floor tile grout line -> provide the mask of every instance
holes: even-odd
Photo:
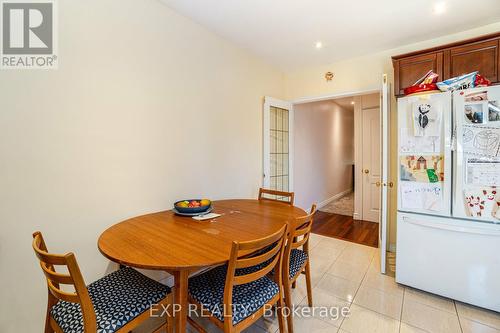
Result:
[[[404,309],[404,303],[406,291],[406,289],[404,286],[403,293],[402,302],[401,306],[401,310],[399,324],[399,332],[401,333],[402,322],[402,318]]]
[[[351,302],[350,303],[349,309],[350,311],[348,312],[351,312],[351,308],[354,303],[355,305],[354,301],[359,290],[366,276],[370,266],[374,259],[374,256],[372,256],[372,258],[369,265],[368,264],[368,268],[365,272],[361,281],[358,286]],[[345,318],[344,318],[339,328],[339,330],[343,328],[342,327],[345,322]],[[356,306],[358,306],[362,307],[366,309],[366,308],[360,305],[356,304]],[[367,310],[373,311],[369,309]],[[376,312],[374,311],[376,313],[378,312]]]
[[[454,312],[443,309],[433,305],[417,300],[411,300],[411,302],[414,302],[419,304],[422,305],[433,308],[435,310],[441,311],[450,314],[457,313],[458,317],[458,313],[455,304],[455,300],[444,297],[433,293],[418,289],[413,288],[411,288],[416,290],[419,292],[430,295],[431,296],[442,298],[451,301],[454,305],[455,312],[454,310]],[[405,287],[405,290],[409,288],[410,287]]]
[[[500,328],[489,323],[484,322],[477,320],[477,319],[465,316],[461,316],[458,312],[457,302],[461,303],[460,301],[456,301],[454,300],[455,305],[457,312],[457,314],[460,322],[460,318],[463,317],[463,319],[465,319],[479,324],[496,330],[500,330]],[[498,312],[487,309],[482,308],[478,307],[479,310],[484,311],[491,311],[495,313],[495,314],[499,314]],[[467,305],[476,307],[473,305],[467,304]]]
[[[409,326],[413,328],[415,328],[422,331],[426,333],[434,333],[420,327],[414,326],[416,325],[409,324],[405,322],[404,323],[402,320],[401,325],[404,324],[407,326]]]
[[[464,316],[462,317],[467,320],[468,320],[486,327],[499,331],[500,329],[500,328],[492,325],[493,324],[483,322],[476,319],[471,318]],[[460,321],[461,316],[459,314],[458,317]],[[488,311],[490,310],[486,309],[484,310],[488,310]]]
[[[460,329],[462,333],[463,333],[463,330],[459,314],[458,315],[458,310],[456,304],[456,303],[453,299],[453,303],[455,311],[457,316]]]
[[[338,256],[334,259],[332,263],[323,274],[319,280],[318,278],[318,284],[324,277],[328,272],[333,265],[338,261],[338,259],[342,254],[348,246],[348,243],[347,245],[343,247]],[[343,317],[341,322],[339,326],[337,331],[341,331],[340,330],[345,321],[345,317]],[[347,301],[349,305],[349,311],[353,303],[354,297],[353,300],[349,302],[350,301]],[[342,298],[335,296],[336,297],[340,299]],[[321,242],[317,244],[319,245]]]

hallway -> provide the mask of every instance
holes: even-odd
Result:
[[[377,223],[359,220],[353,220],[352,215],[349,216],[319,211],[315,215],[312,232],[321,235],[340,239],[377,248],[378,246],[378,230],[379,224]]]

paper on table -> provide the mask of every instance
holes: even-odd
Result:
[[[495,127],[468,125],[463,125],[463,138],[462,143],[464,152],[470,154],[491,157],[500,157],[500,128]]]
[[[403,153],[436,153],[440,151],[440,136],[414,136],[408,128],[401,128],[400,137],[400,151]]]
[[[467,184],[489,186],[500,186],[500,159],[486,161],[481,159],[469,158],[466,162],[466,178]]]
[[[207,213],[209,214],[200,215],[192,217],[194,219],[200,221],[204,220],[213,219],[221,216],[221,214],[213,213]]]
[[[400,182],[401,201],[401,205],[403,209],[437,211],[442,211],[443,201],[442,188],[441,184],[432,184],[412,182]]]

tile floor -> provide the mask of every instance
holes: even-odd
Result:
[[[318,315],[310,318],[294,318],[295,332],[332,333],[388,333],[392,332],[411,333],[429,332],[434,333],[500,333],[500,313],[485,310],[410,288],[398,285],[392,277],[379,274],[379,258],[378,249],[314,234],[311,237],[311,257],[314,305],[342,308],[349,307],[349,316],[343,317]],[[250,333],[278,332],[278,325],[274,318],[261,319],[243,332]],[[307,306],[305,287],[305,279],[301,277],[293,294],[294,303],[303,306]],[[216,327],[205,319],[198,320],[210,332],[220,332]],[[189,328],[190,333],[196,330]]]

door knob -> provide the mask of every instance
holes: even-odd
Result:
[[[364,171],[365,174],[368,174],[369,172],[368,168],[367,170],[366,168]]]
[[[380,187],[381,186],[381,182],[379,181],[377,181],[376,184],[377,187]]]
[[[388,184],[391,189],[393,186],[393,182],[389,182]]]

